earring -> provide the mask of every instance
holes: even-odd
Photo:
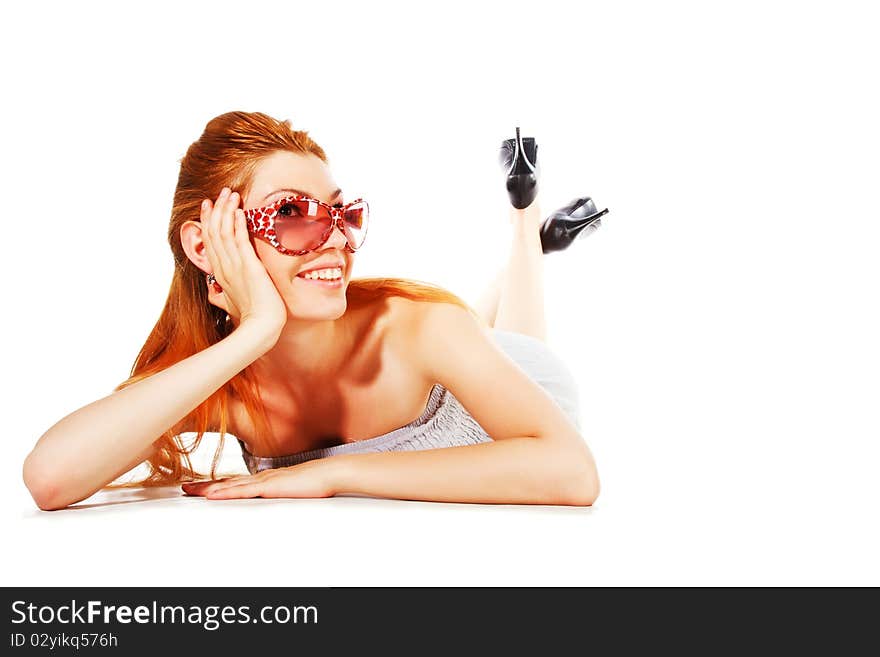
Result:
[[[206,276],[208,285],[213,286],[216,292],[219,293],[223,291],[222,287],[218,284],[215,277],[213,273],[211,273]]]

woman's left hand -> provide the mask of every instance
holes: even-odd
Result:
[[[209,481],[186,483],[181,486],[186,495],[203,496],[208,499],[234,499],[259,497],[268,498],[323,498],[335,496],[336,492],[334,483],[330,475],[332,469],[325,463],[317,459],[289,467],[265,470],[254,475],[242,475]]]

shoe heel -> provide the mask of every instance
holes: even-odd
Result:
[[[576,199],[566,206],[553,213],[542,224],[540,228],[540,237],[543,253],[567,249],[577,237],[584,237],[598,229],[601,225],[601,218],[609,212],[608,208],[598,211],[591,197],[582,197]]]
[[[529,206],[534,200],[537,194],[537,187],[539,171],[537,163],[537,145],[533,137],[522,138],[520,134],[520,128],[516,126],[516,138],[504,140],[500,152],[500,162],[505,171],[506,179],[506,188],[512,205],[518,209],[523,209]]]

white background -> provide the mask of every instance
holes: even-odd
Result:
[[[326,585],[880,584],[878,525],[878,197],[878,25],[862,3],[544,2],[493,3],[174,3],[164,7],[79,2],[6,5],[0,22],[3,75],[3,396],[4,418],[2,583],[8,585]],[[496,152],[516,126],[537,139],[542,167],[540,202],[544,214],[583,194],[612,209],[598,232],[545,260],[550,344],[568,359],[582,390],[583,432],[598,461],[604,490],[594,508],[467,505],[356,498],[211,502],[160,490],[161,499],[114,504],[137,495],[99,496],[67,511],[39,512],[21,482],[22,460],[40,435],[63,416],[107,394],[124,378],[164,304],[173,269],[166,233],[180,158],[211,117],[232,110],[262,111],[290,121],[322,144],[343,190],[368,194],[375,215],[370,237],[355,266],[355,276],[396,275],[440,283],[473,302],[507,255],[507,202]]]

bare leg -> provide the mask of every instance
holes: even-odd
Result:
[[[544,304],[544,255],[540,244],[539,227],[542,219],[537,198],[533,203],[522,211],[510,206],[510,221],[512,228],[511,250],[506,266],[501,273],[494,322],[488,322],[495,328],[525,334],[546,341],[546,326]],[[487,302],[483,307],[491,308],[491,302]]]
[[[481,296],[473,306],[478,313],[490,327],[494,326],[500,297],[506,274],[506,265],[499,270],[499,271]]]

